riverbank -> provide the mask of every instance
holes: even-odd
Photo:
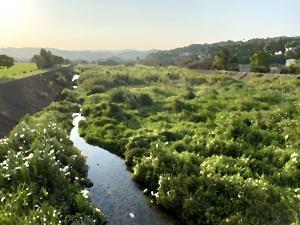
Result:
[[[72,127],[72,113],[79,110],[79,105],[66,101],[62,101],[53,103],[45,109],[33,116],[29,116],[25,118],[15,127],[7,138],[0,140],[0,224],[10,225],[23,224],[39,224],[72,225],[79,224],[102,225],[104,222],[104,216],[100,209],[95,207],[90,201],[86,193],[87,169],[84,158],[69,139],[69,133]]]
[[[53,101],[58,99],[62,90],[67,87],[71,87],[73,72],[72,67],[64,67],[37,75],[0,84],[0,138],[8,134],[11,129],[18,123],[21,118],[27,114],[33,114],[39,111]]]

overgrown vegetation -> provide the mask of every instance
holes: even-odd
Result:
[[[127,165],[134,174],[134,178],[146,188],[145,192],[149,194],[158,205],[175,213],[179,220],[187,224],[232,224],[271,225],[299,224],[300,214],[300,112],[300,77],[288,75],[253,76],[247,80],[237,80],[220,74],[210,75],[201,74],[189,70],[172,67],[166,68],[155,68],[143,66],[128,67],[122,66],[109,67],[79,66],[78,70],[81,74],[78,90],[63,93],[67,99],[83,103],[82,112],[88,119],[80,123],[80,131],[87,141],[107,149],[124,157]]]
[[[96,224],[102,224],[104,221],[103,213],[89,202],[87,192],[84,190],[87,177],[87,167],[85,164],[85,159],[78,150],[73,147],[73,143],[69,139],[69,133],[72,126],[72,112],[79,110],[78,106],[66,101],[64,102],[51,104],[48,108],[32,117],[28,116],[23,119],[15,128],[6,139],[0,140],[0,224],[10,225],[23,224],[50,224],[55,225],[70,224],[74,225],[85,224],[89,225]]]

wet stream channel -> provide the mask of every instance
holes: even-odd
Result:
[[[69,137],[73,142],[75,147],[79,149],[86,158],[86,162],[89,167],[88,177],[93,182],[93,186],[90,189],[90,197],[93,203],[99,207],[104,213],[107,220],[107,224],[112,225],[174,225],[175,223],[173,219],[169,216],[150,203],[149,199],[145,196],[143,192],[132,179],[132,174],[127,169],[123,159],[99,147],[88,144],[84,139],[80,137],[78,127],[79,122],[85,118],[79,114],[74,114],[73,124],[74,126]]]

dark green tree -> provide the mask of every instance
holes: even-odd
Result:
[[[286,48],[286,42],[284,38],[277,38],[277,39],[275,38],[274,40],[267,43],[264,47],[264,51],[265,51],[271,54],[275,54],[275,52],[282,52],[280,53],[285,54]]]
[[[54,66],[58,66],[64,64],[64,58],[60,56],[53,56]]]
[[[0,55],[0,68],[6,68],[4,67],[9,68],[13,66],[14,66],[14,58],[10,57],[6,55]]]
[[[223,70],[229,70],[230,66],[230,64],[235,62],[236,61],[236,57],[233,56],[230,51],[226,48],[220,47],[214,59],[214,66],[216,69]]]
[[[60,65],[64,63],[64,58],[59,56],[54,55],[50,52],[52,51],[48,51],[42,48],[39,55],[34,55],[31,61],[35,63],[39,69],[43,69],[52,68],[56,66]]]
[[[260,51],[255,53],[250,57],[251,69],[252,71],[257,72],[269,72],[270,68],[271,60],[271,58],[270,54],[264,51]]]

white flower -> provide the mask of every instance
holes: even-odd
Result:
[[[291,153],[291,158],[295,158],[299,156],[298,155],[297,153],[293,153],[292,155]]]
[[[65,172],[67,172],[69,168],[69,166],[65,166],[62,170]]]
[[[30,153],[27,157],[27,159],[29,159],[33,158],[33,153]]]
[[[132,219],[133,218],[135,217],[134,213],[130,212],[129,215]]]
[[[102,211],[98,208],[96,208],[94,209],[98,212],[100,212]]]
[[[87,199],[89,196],[89,191],[87,190],[82,190],[81,193],[83,196],[83,197]]]
[[[289,137],[288,133],[286,136],[285,134],[285,139],[286,141]]]

